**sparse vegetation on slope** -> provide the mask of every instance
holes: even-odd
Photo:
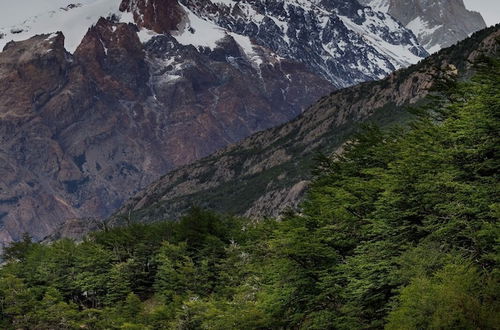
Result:
[[[405,108],[420,104],[437,77],[443,74],[458,74],[459,79],[469,79],[473,71],[470,61],[483,53],[496,57],[500,49],[499,26],[481,31],[452,47],[445,49],[413,66],[396,72],[384,80],[366,83],[338,91],[322,99],[296,119],[284,125],[256,134],[237,144],[192,164],[169,173],[129,201],[118,213],[121,217],[131,217],[133,221],[151,222],[169,218],[177,218],[194,205],[220,212],[225,212],[259,218],[277,216],[289,207],[295,207],[302,198],[302,182],[311,180],[310,169],[313,165],[313,160],[319,153],[330,154],[339,149],[359,128],[360,124],[372,123],[384,127],[407,122],[411,118]]]

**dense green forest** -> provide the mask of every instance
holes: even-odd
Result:
[[[500,60],[487,59],[481,64],[475,77],[470,82],[442,81],[443,87],[422,108],[414,109],[416,117],[408,126],[382,130],[372,126],[363,128],[340,155],[318,157],[314,181],[300,213],[289,213],[279,220],[253,221],[194,209],[179,221],[150,224],[133,224],[92,234],[83,243],[62,240],[46,245],[31,242],[29,237],[6,248],[4,255],[5,264],[0,270],[0,329],[380,329],[500,329],[500,323],[500,243],[499,163],[500,147]]]

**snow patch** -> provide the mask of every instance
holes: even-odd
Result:
[[[193,12],[183,5],[181,6],[187,15],[186,25],[183,31],[176,33],[175,31],[171,33],[177,41],[183,45],[192,45],[196,47],[207,47],[213,50],[217,46],[217,42],[226,36],[226,31],[212,22],[203,19],[195,15]]]
[[[439,25],[432,27],[430,27],[428,22],[425,21],[420,17],[415,18],[415,19],[408,23],[406,27],[414,32],[414,34],[418,37],[420,37],[424,35],[430,35],[443,26],[444,25]]]
[[[255,64],[257,68],[264,62],[261,56],[255,52],[254,47],[249,37],[240,35],[235,33],[229,33],[241,47],[247,57],[249,61]]]

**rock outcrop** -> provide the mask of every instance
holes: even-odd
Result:
[[[121,12],[128,12],[132,13],[134,20],[139,27],[154,31],[161,34],[177,30],[179,25],[185,17],[185,13],[181,8],[176,0],[123,0],[119,8]]]
[[[137,34],[137,27],[131,24],[119,23],[113,22],[102,17],[95,25],[91,27],[79,46],[75,51],[74,56],[85,69],[85,73],[89,79],[91,79],[107,93],[119,98],[134,100],[147,93],[147,85],[149,78],[149,69],[145,60],[146,54]]]

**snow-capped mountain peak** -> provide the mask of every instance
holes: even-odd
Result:
[[[327,1],[317,0],[279,0],[275,1],[249,0],[238,1],[228,0],[201,1],[189,0],[84,0],[77,2],[43,0],[48,11],[27,17],[19,16],[18,23],[0,27],[0,49],[10,40],[24,40],[36,34],[62,31],[66,38],[66,48],[71,54],[75,51],[89,27],[97,23],[99,17],[110,17],[121,22],[138,24],[140,41],[146,42],[158,34],[171,34],[181,45],[192,45],[213,50],[221,40],[231,35],[243,50],[254,56],[253,47],[259,45],[269,49],[279,56],[301,62],[340,88],[367,80],[382,78],[394,70],[416,62],[428,54],[420,46],[412,33],[388,15],[346,0]],[[26,2],[35,0],[19,0]]]
[[[259,0],[236,1],[228,0],[199,1],[193,0],[180,0],[182,4],[197,15],[231,32],[250,37],[255,42],[272,50],[282,57],[292,59],[304,63],[340,88],[366,80],[382,78],[396,69],[415,63],[427,55],[426,51],[421,47],[413,34],[390,16],[363,6],[356,2],[339,0],[333,2],[317,0],[281,0],[270,2]]]

